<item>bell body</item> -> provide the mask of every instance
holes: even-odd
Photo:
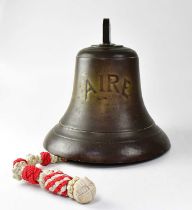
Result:
[[[49,133],[46,137],[44,143],[44,147],[53,154],[63,157],[69,160],[92,163],[114,164],[119,163],[130,163],[139,162],[152,159],[161,155],[167,151],[170,147],[169,141],[165,133],[157,126],[148,113],[144,105],[141,92],[139,70],[139,64],[138,57],[135,51],[118,45],[106,44],[94,46],[84,49],[79,52],[76,59],[76,64],[75,77],[72,98],[69,106],[66,112],[60,121]]]

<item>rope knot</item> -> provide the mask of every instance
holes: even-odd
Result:
[[[42,166],[46,166],[51,163],[51,157],[50,153],[46,152],[42,152],[40,153],[42,162],[41,163]]]
[[[17,158],[13,163],[13,167],[16,163],[23,162],[25,162],[27,165],[27,161],[25,159],[21,158]]]
[[[25,166],[25,167],[22,172],[22,179],[23,179],[32,184],[38,184],[37,178],[38,179],[40,174],[42,171],[41,169],[36,167],[33,165],[29,165]]]

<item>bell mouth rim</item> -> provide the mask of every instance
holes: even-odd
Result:
[[[63,136],[59,136],[55,134],[53,128],[48,134],[44,141],[44,148],[53,154],[63,157],[68,161],[73,161],[82,163],[99,164],[105,165],[112,164],[123,164],[121,163],[130,164],[137,163],[146,161],[154,159],[162,155],[170,149],[171,145],[169,140],[166,134],[157,126],[154,127],[158,132],[154,133],[153,131],[151,135],[139,137],[135,137],[135,140],[133,141],[128,140],[123,142],[119,139],[112,143],[108,141],[104,142],[99,142],[91,141],[91,137],[89,135],[90,141],[77,140],[70,138],[70,139]]]

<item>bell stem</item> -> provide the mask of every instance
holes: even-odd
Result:
[[[104,18],[106,19],[103,19],[103,44],[106,45],[104,44],[109,45],[110,43],[110,20],[108,18]]]

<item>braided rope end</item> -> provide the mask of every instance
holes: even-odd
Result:
[[[39,155],[35,155],[29,154],[26,159],[20,158],[16,159],[13,163],[13,168],[12,170],[13,174],[13,178],[20,180],[24,180],[31,184],[39,184],[41,188],[42,188],[52,193],[65,197],[69,197],[73,199],[82,204],[89,203],[94,199],[96,192],[96,188],[93,182],[86,177],[82,178],[76,177],[72,177],[59,170],[43,170],[35,165],[39,164],[45,166],[51,163],[63,162],[67,160],[63,158],[58,157],[47,152],[43,152]]]

